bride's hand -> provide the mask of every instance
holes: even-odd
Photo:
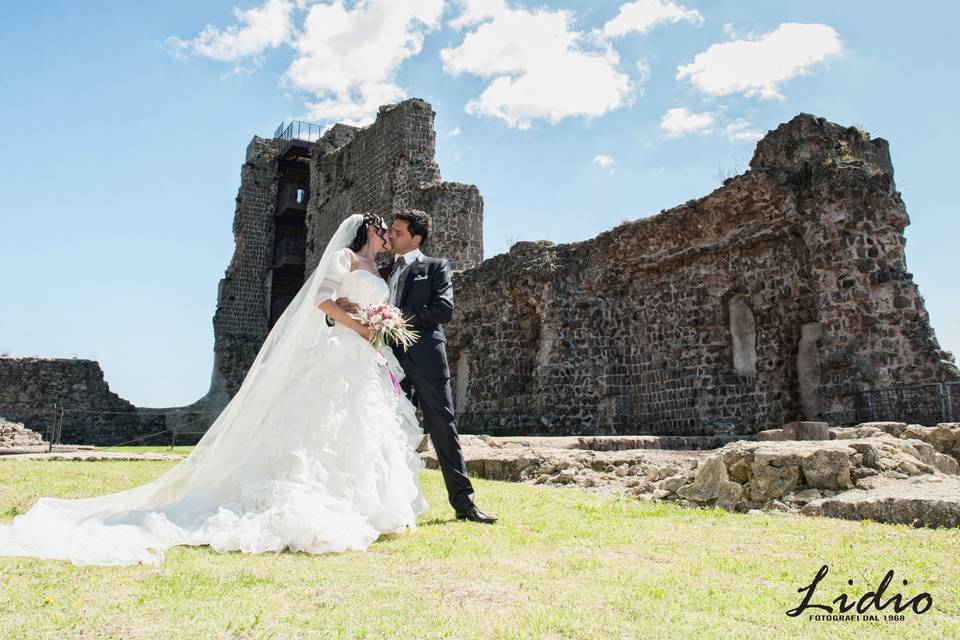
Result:
[[[352,302],[346,297],[341,297],[336,300],[337,305],[347,313],[355,313],[357,310],[357,305]]]

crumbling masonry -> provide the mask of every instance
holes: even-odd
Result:
[[[455,393],[461,428],[466,432],[576,434],[745,435],[796,420],[820,420],[838,424],[856,423],[857,392],[885,387],[960,379],[951,355],[940,350],[921,297],[906,267],[903,230],[910,220],[895,185],[887,142],[804,113],[766,135],[758,144],[749,169],[710,194],[651,217],[625,223],[593,239],[577,243],[523,242],[455,278],[457,310],[447,349],[456,374]]]

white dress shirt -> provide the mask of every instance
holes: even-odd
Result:
[[[398,307],[400,293],[397,289],[402,272],[406,271],[409,267],[421,254],[420,248],[416,248],[398,257],[403,258],[405,265],[401,268],[396,269],[392,274],[388,283],[390,290],[389,303]]]

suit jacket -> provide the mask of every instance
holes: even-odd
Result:
[[[403,281],[398,283],[400,290],[397,305],[413,330],[417,331],[419,338],[406,352],[400,347],[393,346],[393,351],[400,364],[406,369],[412,366],[426,378],[449,378],[450,373],[446,352],[446,337],[441,325],[452,319],[454,306],[453,300],[452,267],[448,260],[426,256],[421,253],[408,268]],[[386,279],[393,265],[380,267],[380,274]]]

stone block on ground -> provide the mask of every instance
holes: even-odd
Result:
[[[770,429],[761,431],[756,434],[758,441],[780,441],[788,439],[783,429]]]
[[[835,517],[851,520],[862,520],[866,519],[882,522],[928,527],[960,527],[960,479],[955,476],[933,476],[927,475],[905,480],[884,479],[875,483],[870,490],[855,489],[809,502],[801,511],[802,515]]]
[[[918,523],[923,526],[951,526],[953,510],[960,504],[960,478],[957,461],[920,437],[943,445],[951,440],[943,432],[934,439],[935,428],[894,429],[905,437],[893,437],[887,430],[859,425],[830,440],[736,441],[714,451],[683,451],[619,448],[619,443],[599,451],[575,438],[460,436],[469,474],[480,477],[652,499],[679,500],[698,506],[714,506],[734,511],[819,514],[843,518],[867,517],[876,521]],[[439,468],[433,449],[421,453],[429,468]]]
[[[26,427],[21,423],[12,421],[0,416],[0,449],[10,449],[24,447],[33,447],[43,445],[44,441],[40,433],[34,431]]]
[[[784,424],[782,428],[786,439],[791,440],[830,440],[830,431],[828,423],[822,422],[815,422],[802,421]]]
[[[857,426],[864,427],[872,427],[894,436],[899,437],[903,430],[906,428],[907,424],[902,422],[877,421],[875,422],[867,422],[861,423]]]
[[[738,498],[742,489],[738,483],[729,480],[726,468],[722,456],[716,455],[704,461],[699,467],[695,478],[692,483],[681,486],[676,492],[678,496],[691,502],[708,505],[714,505],[722,497],[724,503],[728,504]]]

